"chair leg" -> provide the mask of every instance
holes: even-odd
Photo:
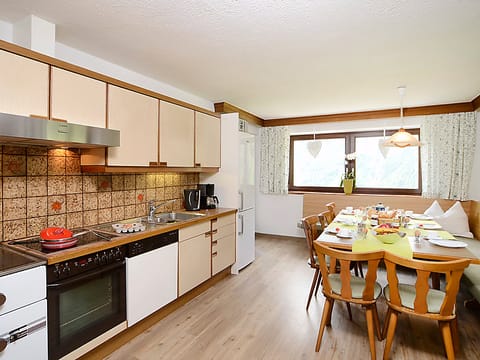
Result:
[[[320,273],[319,269],[316,269],[314,275],[310,289],[306,307],[307,312],[311,301],[311,300],[315,287],[317,283],[317,278],[319,277],[319,273]]]
[[[374,309],[373,311],[374,306],[372,305],[368,305],[370,306],[367,306],[365,311],[366,315],[366,318],[368,333],[369,344],[371,353],[371,358],[372,360],[376,360],[375,340],[374,335],[374,330],[375,326],[374,321]]]
[[[320,273],[318,277],[315,291],[315,295],[316,297],[320,286],[320,285],[322,277],[321,272]]]
[[[352,321],[352,317],[351,306],[349,302],[346,302],[347,309],[349,316],[350,321]]]
[[[388,325],[390,317],[392,310],[388,307],[386,316],[385,317],[384,322],[384,326],[382,332],[382,339],[385,339],[388,327]]]
[[[383,335],[381,329],[378,313],[376,303],[373,306],[373,311],[374,321],[377,337],[379,341],[382,341],[383,339]]]
[[[448,360],[452,360],[455,359],[455,354],[453,346],[452,338],[452,334],[450,326],[450,322],[446,321],[439,321],[439,326],[441,331],[444,344],[444,346],[447,357]]]
[[[398,315],[395,311],[391,311],[389,307],[389,313],[390,313],[388,321],[387,330],[386,340],[385,345],[383,356],[383,360],[388,360],[389,355],[391,348],[396,327]]]
[[[357,276],[359,276],[358,269],[358,262],[355,261],[353,264],[354,272],[355,276],[359,277]]]
[[[459,351],[460,347],[459,337],[458,332],[458,324],[456,316],[452,321],[451,319],[450,325],[452,333],[453,345],[455,353]]]
[[[357,262],[360,274],[361,277],[364,278],[362,263],[363,262]]]
[[[328,323],[333,305],[333,300],[328,298],[326,298],[321,321],[318,334],[317,339],[315,350],[317,352],[319,352],[320,347],[325,327]]]
[[[335,301],[334,299],[330,299],[331,303],[331,306],[328,313],[328,316],[326,324],[327,326],[331,326],[331,317],[333,310],[333,306],[334,308]]]

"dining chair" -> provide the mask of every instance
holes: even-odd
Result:
[[[382,336],[386,337],[383,359],[388,359],[392,344],[398,317],[400,313],[421,317],[437,321],[442,335],[445,351],[448,359],[455,359],[455,351],[459,346],[455,308],[456,298],[464,269],[468,266],[471,260],[466,259],[450,261],[442,261],[438,262],[409,259],[397,256],[389,252],[385,252],[384,260],[386,268],[388,284],[383,290],[387,302],[388,308]],[[416,274],[414,284],[399,283],[397,272],[398,266],[415,270]],[[429,278],[431,273],[445,274],[445,291],[433,289],[429,284]]]
[[[306,308],[307,312],[308,310],[314,290],[317,293],[319,285],[321,278],[320,274],[320,270],[317,258],[315,251],[313,247],[313,241],[316,240],[319,235],[324,228],[324,219],[322,219],[322,223],[320,223],[320,230],[318,225],[319,221],[319,216],[315,215],[311,215],[306,217],[302,219],[303,226],[306,240],[309,251],[308,265],[315,270],[311,285],[307,302]]]
[[[334,219],[336,215],[335,209],[336,205],[335,202],[331,202],[326,204],[327,209],[327,213],[326,214],[328,223],[331,223]],[[324,213],[326,212],[321,212]]]
[[[372,359],[376,359],[375,343],[374,334],[376,332],[377,338],[382,341],[382,335],[377,311],[376,302],[382,291],[381,285],[376,281],[378,265],[384,254],[384,251],[378,251],[362,253],[353,253],[349,251],[345,251],[333,249],[314,241],[314,248],[316,252],[322,277],[322,291],[325,297],[325,302],[318,334],[315,350],[317,353],[320,348],[325,326],[331,326],[331,317],[334,304],[336,300],[346,302],[347,305],[354,304],[359,304],[365,308],[369,342]],[[363,278],[353,275],[350,270],[350,266],[353,261],[365,261],[367,264],[366,278]],[[332,262],[339,264],[340,272],[330,272]],[[326,256],[330,256],[330,267],[326,261]]]

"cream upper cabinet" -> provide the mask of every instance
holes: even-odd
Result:
[[[112,148],[108,149],[108,166],[149,166],[150,162],[158,162],[158,99],[154,98],[115,86],[109,84],[108,89],[108,128],[113,129],[120,130],[120,147]]]
[[[67,120],[68,122],[104,128],[106,127],[106,83],[101,81],[58,68],[52,66],[51,75],[51,117],[59,119]]]
[[[49,65],[4,51],[0,51],[0,112],[26,116],[35,115],[43,117],[48,117],[49,81]]]
[[[210,115],[199,112],[195,112],[195,165],[202,167],[220,167],[220,141],[221,136],[220,119]]]
[[[195,130],[194,121],[194,110],[193,110],[160,100],[160,135],[159,139],[160,157],[159,161],[169,167],[194,167],[194,134]]]

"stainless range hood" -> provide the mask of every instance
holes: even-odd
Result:
[[[71,148],[87,148],[114,147],[120,145],[120,131],[95,127],[50,120],[39,119],[37,118],[0,113],[0,144],[6,144],[26,146],[41,146]]]

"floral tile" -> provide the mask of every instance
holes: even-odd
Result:
[[[65,160],[65,173],[68,175],[77,175],[81,174],[81,165],[80,158],[78,157],[66,157]]]
[[[101,175],[99,176],[98,177],[98,185],[97,187],[99,192],[104,191],[112,191],[112,179],[111,175]]]
[[[83,176],[83,192],[97,192],[97,176],[93,175],[87,175]]]
[[[48,159],[48,174],[51,175],[65,175],[65,157],[63,156],[49,156]]]
[[[48,179],[47,183],[48,187],[48,195],[64,195],[66,192],[66,177],[64,176],[49,176]]]
[[[123,191],[113,191],[112,194],[112,206],[115,207],[123,206],[125,204],[124,193]]]
[[[66,176],[66,193],[68,194],[72,194],[81,193],[82,191],[82,183],[83,177],[79,175],[78,176],[72,175],[74,176]]]
[[[48,164],[47,157],[45,156],[31,156],[27,157],[27,174],[30,176],[38,176],[47,175],[48,173]]]
[[[57,195],[53,196],[49,196],[48,199],[48,215],[62,214],[66,212],[66,200],[65,195]]]
[[[5,241],[18,239],[26,237],[26,219],[19,219],[21,220],[5,221],[3,223],[3,237]]]
[[[136,206],[134,205],[129,205],[124,207],[125,211],[125,218],[131,218],[136,217]]]
[[[67,194],[66,197],[66,212],[68,213],[77,212],[81,212],[83,209],[83,195],[81,194]],[[67,219],[68,221],[68,216]]]
[[[83,216],[83,222],[84,226],[89,226],[98,224],[98,211],[96,210],[90,210],[88,211],[84,211]]]
[[[26,197],[26,177],[3,177],[3,198],[11,198]]]
[[[155,188],[156,184],[156,175],[154,174],[148,173],[150,174],[146,174],[146,188],[148,189]]]
[[[83,227],[83,213],[81,212],[73,212],[71,213],[67,213],[66,222],[67,220],[67,228],[69,229],[73,229]]]
[[[135,177],[136,184],[135,187],[137,189],[142,189],[146,188],[146,174],[136,174]]]
[[[3,176],[22,176],[26,175],[26,155],[11,155],[3,154],[2,167],[3,171],[2,172]]]
[[[136,199],[136,194],[135,190],[127,190],[129,191],[125,191],[125,205],[130,205],[135,204],[137,200]]]
[[[124,176],[124,181],[125,190],[134,190],[135,188],[135,175],[131,175],[129,174]]]
[[[47,217],[36,217],[34,218],[29,218],[26,220],[27,232],[26,236],[30,237],[33,236],[38,236],[43,229],[47,227],[48,227],[48,221]]]
[[[83,211],[92,210],[98,209],[98,200],[97,193],[84,193],[83,196]]]
[[[61,215],[56,215],[48,216],[48,227],[54,227],[52,226],[61,227],[66,227],[66,215],[64,214],[59,214]]]
[[[122,220],[126,218],[125,213],[125,209],[123,206],[119,206],[117,207],[113,207],[112,210],[112,221],[118,221]]]
[[[125,189],[124,182],[124,175],[112,175],[112,190],[115,191],[120,191]]]
[[[100,209],[111,208],[112,204],[112,196],[111,192],[102,192],[98,193],[98,208]]]
[[[163,174],[156,174],[156,187],[164,187],[165,185],[165,175]]]
[[[31,176],[27,177],[27,197],[38,196],[45,196],[48,194],[47,177],[45,176]]]
[[[48,198],[45,196],[41,197],[31,197],[27,198],[27,218],[31,218],[45,216],[47,215],[48,211],[47,206],[48,208]]]
[[[15,198],[11,199],[3,199],[3,221],[11,220],[15,220],[19,219],[26,218],[26,198]]]
[[[98,223],[102,223],[111,222],[112,220],[112,209],[110,208],[104,208],[106,209],[102,209],[98,210]]]
[[[136,192],[136,203],[143,203],[147,201],[149,199],[146,199],[145,194],[146,189],[137,189]]]

